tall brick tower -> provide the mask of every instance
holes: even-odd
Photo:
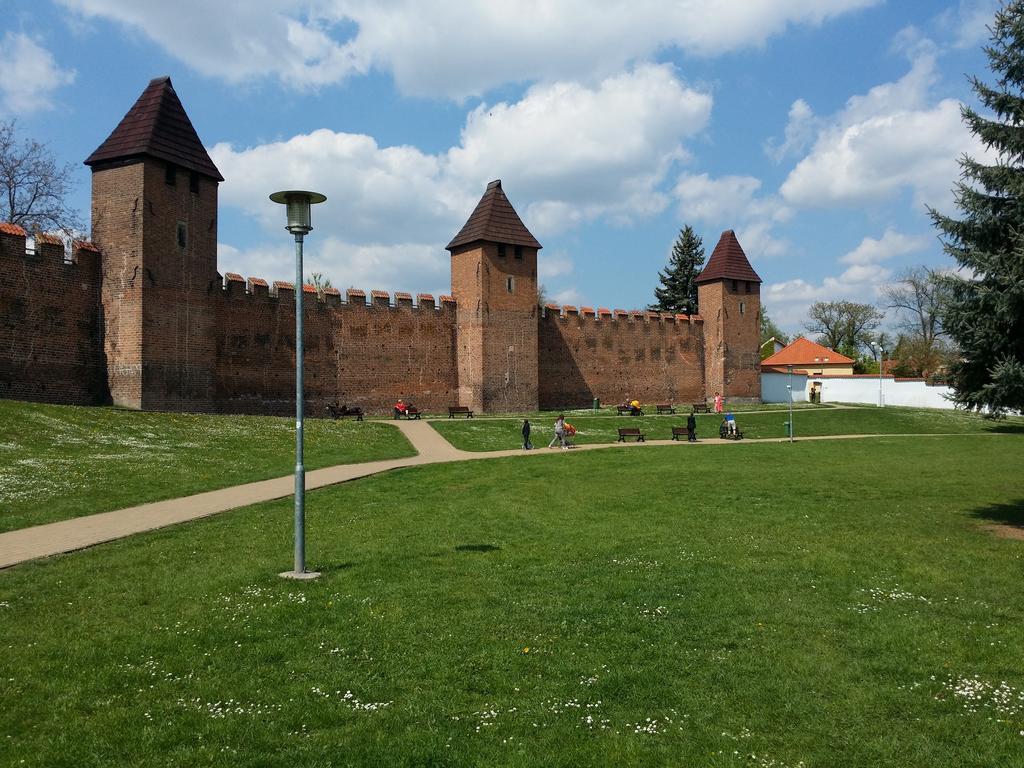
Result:
[[[500,179],[489,183],[480,201],[462,229],[446,247],[451,253],[452,291],[457,303],[457,359],[460,403],[481,412],[537,410],[538,404],[537,255],[542,246],[527,229],[503,192]]]
[[[92,238],[102,251],[105,344],[110,390],[115,404],[147,410],[213,410],[215,353],[214,338],[214,307],[209,294],[219,285],[216,268],[218,184],[223,178],[203,147],[168,77],[153,79],[111,134],[84,162],[92,168]]]
[[[759,401],[761,396],[759,348],[760,278],[751,266],[733,231],[724,231],[707,264],[697,279],[699,311],[704,322],[705,364],[705,396],[710,399],[718,391],[729,401]]]

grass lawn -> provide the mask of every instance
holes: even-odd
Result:
[[[147,413],[116,409],[59,406],[0,400],[0,532],[283,475],[294,471],[294,418]],[[337,422],[311,418],[305,422],[305,464],[308,470],[338,464],[415,455],[411,446],[398,429],[383,423]]]
[[[1024,434],[1024,418],[1011,418],[999,421],[989,421],[977,415],[958,411],[889,407],[882,409],[868,407],[843,409],[823,407],[814,407],[794,413],[795,437],[848,434],[950,434],[988,432],[1012,432]],[[522,445],[521,431],[522,419],[430,420],[431,425],[460,450],[485,451],[516,448]],[[635,417],[623,416],[591,416],[567,414],[567,421],[579,429],[574,441],[581,444],[617,442],[619,427],[640,427],[648,439],[671,439],[671,426],[685,426],[686,414]],[[775,406],[771,411],[737,413],[737,422],[748,439],[785,437],[784,423],[790,418],[783,406]],[[543,414],[539,419],[531,420],[533,445],[544,448],[553,437],[553,423],[558,414]],[[698,414],[698,438],[717,438],[721,416]]]
[[[275,576],[291,567],[291,501],[281,500],[0,572],[0,764],[34,766],[564,766],[879,766],[1019,766],[1024,752],[1024,542],[997,538],[979,526],[990,521],[1024,523],[1024,436],[970,436],[681,447],[566,453],[410,468],[308,494],[307,552],[322,579],[298,584]]]

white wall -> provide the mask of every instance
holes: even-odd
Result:
[[[789,403],[789,392],[787,388],[790,382],[790,375],[786,373],[761,373],[761,379],[762,401],[768,403]],[[808,398],[807,392],[808,388],[807,384],[808,376],[804,373],[794,373],[792,377],[793,395],[793,402],[807,402]]]
[[[944,397],[952,393],[951,388],[944,386],[929,386],[923,381],[896,381],[890,376],[883,376],[881,380],[882,399],[885,405],[953,409],[953,403]],[[821,402],[842,402],[879,405],[879,379],[875,377],[823,377],[815,380],[821,382],[822,393]]]
[[[879,378],[871,376],[833,377],[809,377],[805,374],[793,373],[794,402],[807,402],[810,383],[821,383],[821,402],[853,403],[879,405]],[[883,376],[881,382],[882,396],[884,405],[950,409],[954,408],[953,403],[944,397],[953,393],[947,386],[929,386],[923,381],[896,381],[892,376]],[[788,403],[789,373],[762,373],[762,401],[768,403]]]

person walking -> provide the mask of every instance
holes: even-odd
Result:
[[[737,433],[737,426],[734,414],[730,410],[725,417],[725,423],[727,432],[730,436],[735,437]]]
[[[567,449],[565,441],[565,424],[564,415],[560,413],[554,425],[554,437],[547,447],[551,448],[554,447],[557,442],[563,449]]]
[[[687,431],[688,442],[696,442],[696,422],[695,411],[691,409],[691,413],[688,416],[686,425]]]
[[[720,393],[716,391],[714,398],[714,410],[716,414],[721,414],[723,410],[723,399]]]
[[[523,448],[525,450],[529,450],[533,448],[532,444],[530,440],[531,426],[529,420],[524,420],[522,426]]]

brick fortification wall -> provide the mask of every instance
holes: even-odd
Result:
[[[539,401],[542,409],[588,407],[596,396],[605,404],[622,402],[628,395],[646,403],[663,402],[686,403],[704,401],[704,370],[703,323],[698,316],[666,315],[650,312],[633,312],[564,308],[548,306],[539,321]]]
[[[710,398],[718,391],[728,400],[744,402],[760,402],[761,393],[759,345],[760,341],[758,317],[760,312],[759,285],[749,281],[720,280],[699,285],[700,308],[705,321],[705,365],[707,372],[707,393]]]
[[[425,410],[437,412],[458,401],[454,303],[445,296],[438,307],[431,295],[420,295],[415,306],[410,294],[396,293],[394,306],[386,293],[374,291],[369,306],[363,292],[350,289],[345,303],[336,289],[328,289],[321,298],[307,287],[304,297],[304,377],[307,414],[322,415],[327,402],[363,406],[368,412],[389,413],[391,404],[401,397]],[[215,407],[218,412],[281,414],[294,414],[295,311],[294,287],[289,283],[275,283],[272,290],[264,281],[228,274],[222,296],[217,300],[215,392]]]
[[[100,255],[90,244],[76,243],[71,262],[66,261],[63,243],[51,236],[41,235],[36,238],[34,253],[26,252],[26,236],[20,228],[5,224],[0,226],[0,383],[0,397],[45,402],[92,405],[108,402],[107,378],[102,345],[102,324]]]

